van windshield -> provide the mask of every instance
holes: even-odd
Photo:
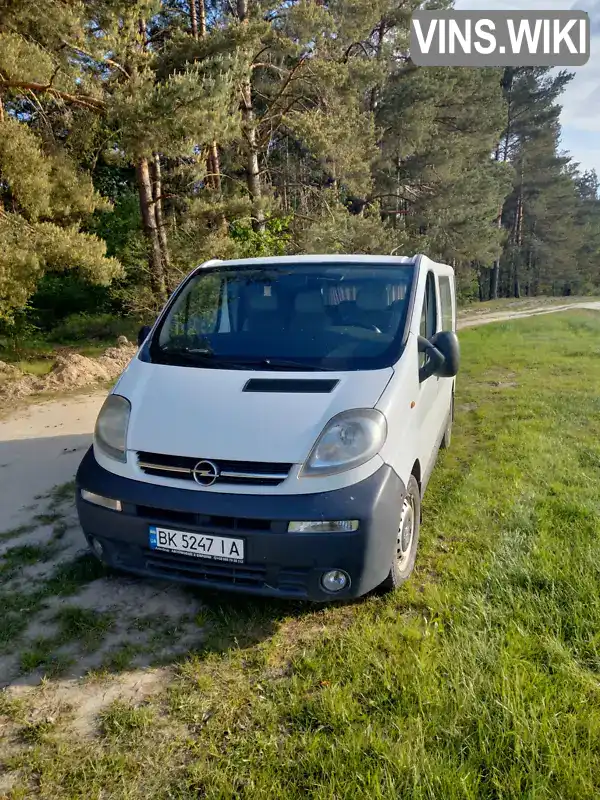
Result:
[[[355,263],[298,263],[292,264],[211,268],[196,273],[180,290],[154,334],[150,346],[150,360],[160,363],[218,368],[330,370],[376,369],[391,365],[400,354],[414,271],[413,265],[367,265]]]

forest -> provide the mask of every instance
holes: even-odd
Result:
[[[111,328],[111,319],[150,318],[189,270],[205,259],[303,253],[425,254],[455,266],[461,303],[506,297],[591,294],[600,290],[600,190],[595,171],[582,171],[560,145],[560,96],[573,76],[567,72],[540,68],[472,69],[418,68],[409,54],[409,19],[417,8],[452,8],[451,0],[91,0],[0,1],[0,335],[34,330],[78,338]]]

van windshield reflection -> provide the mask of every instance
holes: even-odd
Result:
[[[233,268],[226,266],[199,271],[182,288],[173,300],[150,342],[150,359],[158,363],[207,368],[282,370],[349,370],[382,368],[395,362],[402,346],[414,271],[411,265],[344,264],[338,263],[274,265]]]

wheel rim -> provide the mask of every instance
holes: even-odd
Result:
[[[398,532],[396,551],[396,557],[399,569],[403,570],[406,566],[409,560],[414,537],[415,525],[414,501],[411,495],[404,497]]]

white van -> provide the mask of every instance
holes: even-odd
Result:
[[[193,271],[172,295],[153,327],[140,330],[140,348],[106,400],[97,421],[93,443],[77,472],[77,507],[84,534],[93,552],[108,565],[134,573],[219,589],[317,601],[357,597],[377,587],[392,589],[407,579],[413,569],[419,536],[421,499],[440,446],[448,446],[453,418],[454,382],[460,360],[455,328],[454,270],[422,255],[403,257],[341,255],[268,258],[206,263]]]

